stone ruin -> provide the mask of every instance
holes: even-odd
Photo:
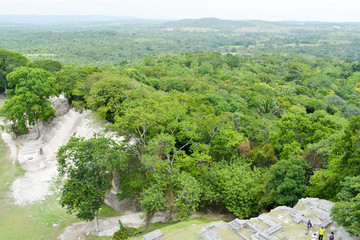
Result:
[[[143,236],[143,240],[157,240],[161,239],[164,235],[164,234],[160,229],[156,229],[158,230],[155,230],[151,232],[144,235]]]
[[[316,232],[318,228],[322,227],[326,228],[326,235],[331,231],[335,232],[336,239],[341,240],[360,240],[360,237],[352,237],[341,227],[334,223],[330,214],[334,203],[316,198],[305,198],[299,200],[298,204],[293,208],[283,206],[275,208],[269,213],[262,214],[258,217],[245,220],[236,219],[228,223],[229,235],[232,231],[235,235],[228,238],[231,239],[236,239],[236,236],[240,240],[286,240],[284,239],[294,240],[309,239],[310,235],[305,235],[306,225],[307,221],[310,219],[315,227],[311,229],[312,232]],[[199,232],[201,239],[206,240],[222,240],[213,230],[216,229],[214,223],[213,225],[202,227]],[[224,240],[228,239],[223,234],[223,236]]]
[[[211,230],[221,228],[227,228],[227,225],[221,222],[217,222],[217,223],[207,226],[202,227],[199,231],[200,237],[203,240],[223,240],[213,231]]]
[[[278,240],[278,238],[270,235],[282,230],[282,225],[274,222],[268,217],[264,215],[262,215],[258,217],[251,220],[253,221],[257,220],[263,223],[268,227],[266,228],[261,230],[259,229],[255,226],[248,220],[244,220],[236,219],[229,223],[228,227],[242,239],[247,240]],[[249,232],[252,233],[251,237],[249,238],[240,232],[239,230],[244,228],[248,229]]]
[[[312,219],[313,223],[318,226],[322,226],[325,228],[333,223],[332,217],[330,216],[331,212],[331,209],[334,205],[334,203],[325,200],[321,200],[317,198],[304,198],[299,200],[297,206],[301,205],[305,206],[305,210],[299,210],[292,208],[286,207],[282,207],[274,208],[283,211],[288,212],[289,215],[293,217],[293,222],[298,224],[302,223],[306,224],[309,219],[304,216],[310,214],[314,215],[315,219]]]

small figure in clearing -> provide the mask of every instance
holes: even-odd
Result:
[[[312,240],[316,240],[317,238],[316,233],[314,233],[311,239]]]
[[[319,238],[317,239],[322,240],[323,240],[323,236],[325,235],[325,230],[322,226],[319,230]]]
[[[305,234],[306,235],[308,235],[309,231],[309,230],[312,226],[311,220],[309,220],[307,224],[307,228]]]
[[[332,231],[331,234],[329,236],[329,240],[334,240],[334,233]]]

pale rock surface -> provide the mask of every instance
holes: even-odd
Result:
[[[103,129],[103,124],[99,123],[94,124],[92,111],[88,110],[79,113],[69,107],[65,98],[53,98],[53,105],[58,116],[47,123],[41,124],[40,129],[41,135],[40,139],[36,139],[36,131],[35,127],[31,128],[29,134],[23,135],[16,139],[12,138],[8,133],[2,133],[2,137],[4,141],[9,147],[11,151],[11,156],[15,164],[16,159],[26,172],[22,177],[16,179],[10,187],[14,199],[14,203],[21,206],[43,200],[48,195],[53,193],[50,190],[53,180],[57,178],[56,153],[59,147],[66,144],[72,135],[89,138],[95,133],[100,133]]]

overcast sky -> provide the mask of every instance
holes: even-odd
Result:
[[[192,18],[215,17],[223,19],[232,19],[236,20],[251,19],[268,20],[272,21],[281,20],[296,20],[315,21],[360,22],[360,0],[179,0],[175,1],[171,0],[0,0],[0,14],[18,14],[63,15],[99,15],[122,16],[130,16],[142,18],[159,19],[175,19]]]

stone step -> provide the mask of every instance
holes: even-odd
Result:
[[[46,159],[50,159],[51,158],[55,155],[46,145],[43,149],[43,157],[44,155]]]
[[[267,229],[263,232],[264,234],[271,235],[278,231],[283,229],[282,225],[281,224],[277,224],[276,226],[271,227],[268,229]]]
[[[247,237],[236,231],[235,233],[243,239],[246,240],[251,240],[247,238]]]

